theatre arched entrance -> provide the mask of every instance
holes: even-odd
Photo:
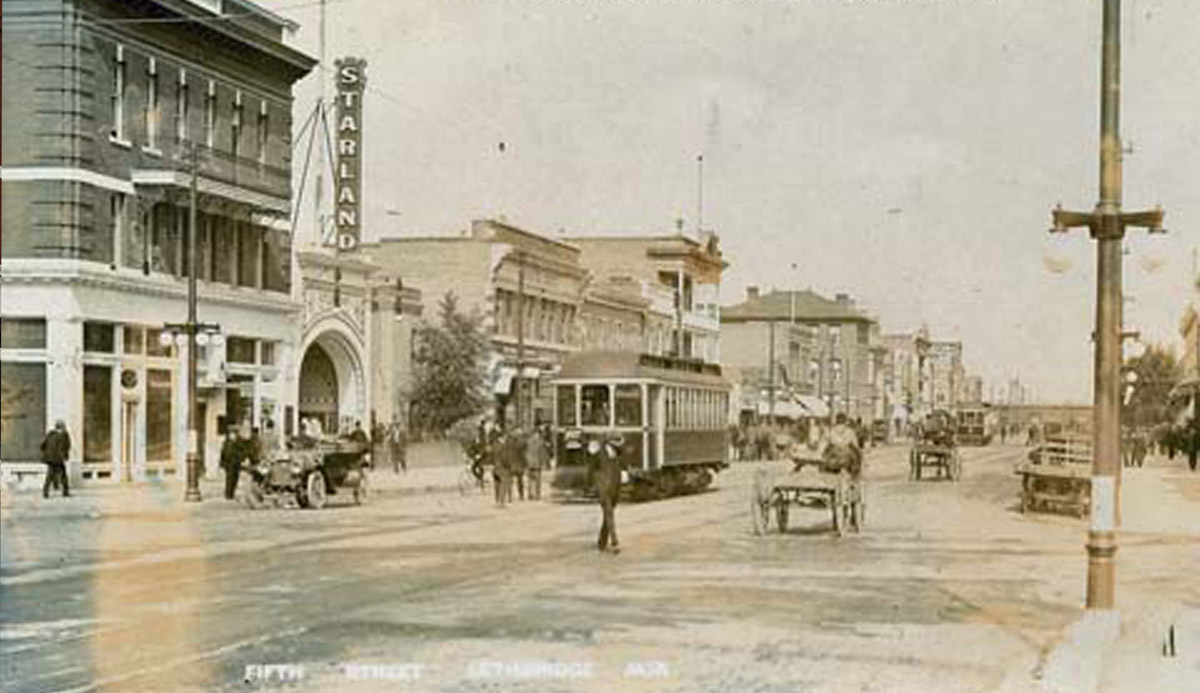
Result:
[[[320,422],[323,432],[331,434],[353,426],[356,421],[364,421],[363,415],[364,387],[362,358],[348,338],[336,331],[321,332],[306,347],[301,363],[299,382],[298,410],[300,422],[313,418]]]

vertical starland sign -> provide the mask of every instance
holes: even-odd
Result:
[[[365,80],[365,59],[348,57],[336,60],[337,103],[336,116],[337,168],[335,180],[335,237],[338,250],[344,252],[356,250],[361,238],[361,187],[362,97]]]

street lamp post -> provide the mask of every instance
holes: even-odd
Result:
[[[1152,232],[1162,232],[1162,209],[1132,213],[1122,212],[1122,179],[1119,125],[1120,93],[1120,0],[1104,0],[1102,57],[1099,201],[1092,212],[1074,212],[1056,208],[1053,213],[1053,233],[1062,233],[1071,228],[1088,228],[1097,245],[1097,288],[1094,369],[1094,414],[1091,519],[1087,542],[1088,568],[1086,605],[1089,610],[1112,610],[1115,605],[1116,506],[1118,502],[1116,480],[1120,468],[1121,330],[1122,241],[1127,227],[1147,228]]]

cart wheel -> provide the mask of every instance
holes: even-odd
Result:
[[[789,506],[786,499],[780,499],[776,508],[776,519],[779,533],[786,533],[788,525]]]
[[[354,488],[353,497],[354,502],[358,505],[362,505],[366,503],[369,495],[369,476],[366,469],[360,470],[360,479],[358,485]]]
[[[308,477],[306,484],[306,491],[305,496],[307,500],[307,507],[316,510],[323,508],[326,501],[326,486],[324,474],[319,470],[314,470]]]

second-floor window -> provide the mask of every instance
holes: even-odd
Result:
[[[230,125],[231,141],[230,149],[233,159],[236,161],[239,156],[240,150],[240,143],[242,131],[242,120],[243,110],[239,93],[233,105]]]
[[[257,150],[258,162],[261,164],[267,164],[268,132],[268,115],[265,102],[264,102],[258,115],[257,122]]]
[[[147,147],[154,149],[158,147],[160,117],[159,112],[159,102],[158,79],[155,58],[150,58],[147,75],[147,93],[144,114],[144,119]]]
[[[111,135],[114,139],[121,140],[125,139],[125,129],[124,125],[126,92],[125,75],[125,63],[123,46],[117,45],[113,66],[113,79],[111,99],[112,103],[112,124]]]
[[[216,126],[216,117],[217,101],[215,89],[215,85],[210,81],[205,100],[205,146],[212,149],[214,142]]]
[[[188,136],[189,96],[189,91],[186,79],[186,74],[181,72],[180,76],[180,80],[177,86],[175,121],[175,136],[177,144],[187,142]]]

